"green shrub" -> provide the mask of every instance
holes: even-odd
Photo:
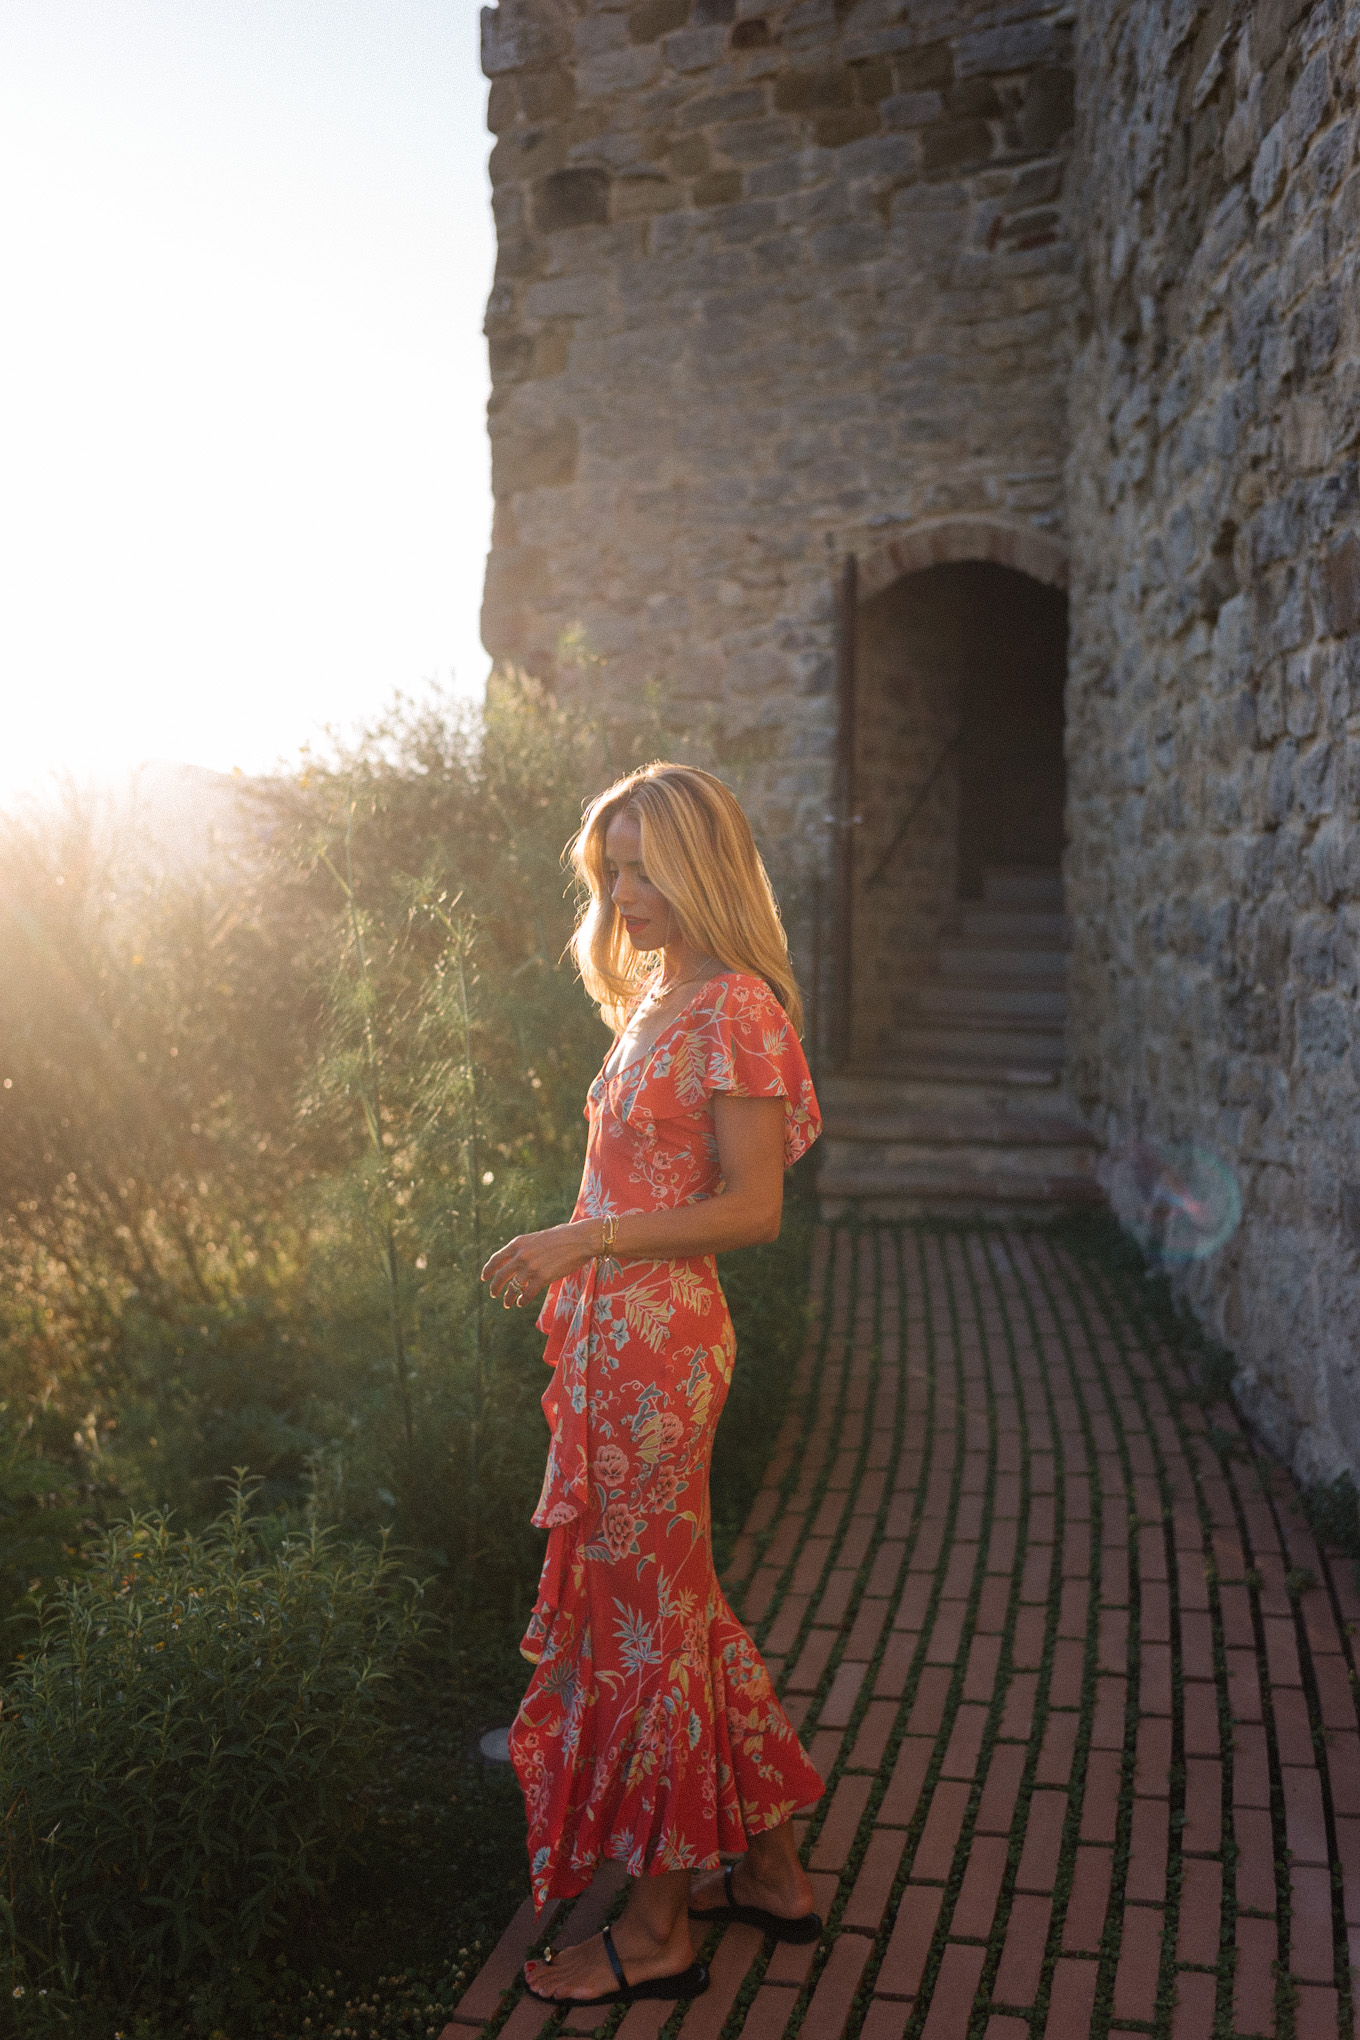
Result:
[[[250,1517],[246,1492],[238,1485],[229,1509],[198,1536],[174,1531],[163,1514],[134,1517],[107,1533],[86,1576],[60,1585],[6,1686],[0,1732],[8,1996],[94,1989],[102,2000],[190,1983],[199,1991],[261,1948],[333,1874],[342,1845],[361,1820],[366,1781],[388,1733],[384,1687],[418,1636],[417,1589],[382,1550],[343,1551],[319,1533],[279,1533],[275,1549],[267,1549],[268,1521]]]
[[[1319,1544],[1338,1549],[1353,1559],[1360,1560],[1360,1495],[1350,1474],[1345,1471],[1329,1483],[1315,1483],[1303,1491],[1304,1508]]]

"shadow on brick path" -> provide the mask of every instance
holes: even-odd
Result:
[[[692,2004],[548,2016],[520,1991],[517,1968],[532,1944],[583,1939],[622,1898],[617,1867],[536,1927],[527,1903],[459,2005],[443,2040],[551,2040],[560,2031],[628,2040],[1027,2040],[1079,2040],[1115,2029],[1193,2040],[1241,2034],[1312,2040],[1355,2034],[1348,1934],[1360,1961],[1360,1750],[1354,1632],[1360,1613],[1353,1565],[1314,1546],[1288,1476],[1254,1450],[1227,1404],[1203,1411],[1145,1282],[1088,1231],[890,1226],[823,1229],[813,1252],[811,1329],[789,1415],[726,1580],[830,1789],[799,1829],[828,1932],[814,1949],[775,1946],[747,1927],[709,1934],[710,1992]]]

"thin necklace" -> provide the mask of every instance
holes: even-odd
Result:
[[[661,984],[656,988],[653,1003],[658,1004],[676,990],[692,982],[696,982],[705,977],[714,974],[710,966],[717,965],[717,959],[709,957],[701,967],[684,978],[673,981],[669,984]]]

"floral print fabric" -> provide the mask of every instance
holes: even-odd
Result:
[[[736,1358],[733,1329],[711,1256],[684,1260],[596,1262],[551,1286],[540,1320],[554,1374],[542,1401],[552,1437],[536,1522],[550,1531],[539,1595],[521,1650],[537,1666],[510,1736],[511,1756],[525,1796],[535,1904],[583,1891],[602,1858],[621,1860],[630,1874],[711,1867],[822,1794],[822,1784],[778,1701],[758,1651],[727,1605],[712,1565],[708,1492],[711,1445]],[[722,1183],[711,1102],[715,1093],[784,1098],[786,1166],[815,1140],[821,1127],[807,1063],[780,1006],[761,979],[731,972],[709,981],[645,1054],[591,1086],[587,1159],[574,1217],[679,1208],[715,1195]]]

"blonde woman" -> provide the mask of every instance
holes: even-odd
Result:
[[[633,1882],[617,1925],[526,1969],[530,1990],[549,2001],[596,2003],[693,1997],[708,1986],[693,1951],[688,1920],[744,1919],[778,1938],[807,1941],[821,1933],[810,1883],[796,1853],[790,1817],[824,1790],[775,1695],[762,1658],[721,1595],[711,1555],[708,1476],[714,1432],[731,1376],[736,1343],[712,1256],[779,1235],[784,1171],[820,1132],[816,1098],[797,1036],[802,1011],[773,894],[740,805],[715,777],[690,767],[658,762],[619,781],[590,806],[571,854],[586,897],[573,945],[581,977],[616,1037],[587,1101],[589,1151],[572,1221],[513,1240],[489,1260],[483,1276],[507,1308],[549,1287],[540,1322],[554,1374],[543,1400],[552,1438],[536,1523],[550,1532],[539,1595],[522,1648],[536,1669],[510,1735],[511,1755],[525,1796],[535,1904],[585,1890],[602,1859],[622,1860]]]

